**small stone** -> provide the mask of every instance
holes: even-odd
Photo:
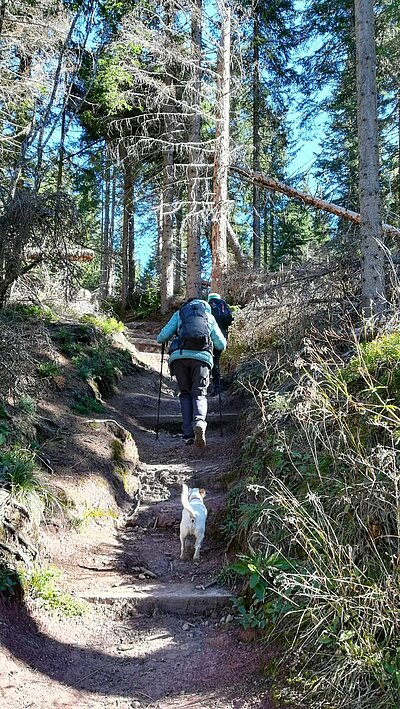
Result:
[[[190,626],[188,625],[190,624],[184,623],[182,627],[182,630],[187,631],[188,631]]]
[[[228,614],[225,619],[225,623],[231,623],[234,619],[234,617],[230,614]]]
[[[146,575],[144,573],[140,573],[138,577],[140,579],[146,579]]]

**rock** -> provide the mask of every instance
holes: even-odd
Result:
[[[188,631],[190,626],[189,625],[188,623],[184,623],[182,627],[182,630],[187,631]]]
[[[234,618],[231,614],[228,614],[225,619],[225,623],[229,623],[233,622]]]

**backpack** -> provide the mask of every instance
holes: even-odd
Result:
[[[181,323],[178,332],[181,353],[183,349],[199,351],[212,351],[212,345],[206,309],[204,304],[198,301],[191,300],[182,305],[179,312]]]
[[[233,321],[232,313],[226,302],[222,299],[216,299],[212,298],[209,302],[211,309],[213,315],[218,325],[225,334]]]

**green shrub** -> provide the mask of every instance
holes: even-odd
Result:
[[[36,370],[39,377],[48,379],[52,379],[62,374],[62,368],[55,362],[50,361],[48,362],[41,362],[37,365]]]
[[[0,420],[0,447],[4,445],[7,441],[7,439],[11,432],[9,425],[4,421]]]
[[[17,590],[21,588],[21,579],[17,571],[6,566],[0,564],[0,593],[4,594],[8,596],[12,596],[16,594]]]
[[[56,341],[60,349],[66,356],[71,357],[81,354],[84,350],[85,346],[92,344],[94,339],[92,327],[83,324],[79,326],[68,326],[56,327],[51,333],[52,338]]]
[[[16,450],[0,452],[0,486],[8,490],[11,496],[21,503],[25,505],[38,521],[46,504],[55,501],[55,497],[50,493],[48,489],[40,480],[38,476],[38,472],[33,453],[25,449],[16,449]]]
[[[125,328],[124,323],[114,317],[98,316],[91,315],[87,314],[80,318],[81,322],[85,323],[89,323],[100,330],[103,334],[107,335],[115,333],[119,333],[123,332]]]
[[[367,399],[377,401],[381,399],[400,405],[400,332],[394,332],[389,334],[383,334],[370,342],[364,343],[357,346],[357,352],[341,371],[342,379],[348,384],[350,392],[357,392],[364,395]]]
[[[24,413],[32,415],[36,413],[37,404],[35,400],[31,396],[27,395],[21,395],[16,404],[16,408],[20,411]]]
[[[116,349],[104,344],[91,348],[89,353],[80,355],[73,360],[77,370],[81,377],[86,380],[92,379],[98,384],[99,388],[103,394],[109,393],[113,385],[123,374],[128,373],[132,366],[131,354],[128,351]]]
[[[104,407],[102,403],[93,397],[88,395],[82,394],[75,394],[75,402],[71,404],[71,409],[76,413],[81,415],[85,415],[91,413],[104,413]]]
[[[82,616],[85,612],[87,608],[86,604],[74,598],[69,594],[58,589],[56,583],[60,576],[59,570],[51,566],[41,566],[37,563],[26,576],[26,584],[28,592],[33,599],[37,600],[42,608],[51,612],[57,612],[62,615],[67,617],[76,616]]]
[[[56,316],[50,307],[44,306],[39,306],[31,304],[16,303],[6,309],[5,314],[8,314],[12,317],[15,313],[25,319],[31,319],[40,320],[48,323],[56,320]]]

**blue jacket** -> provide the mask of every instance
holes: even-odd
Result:
[[[204,304],[207,315],[210,337],[215,349],[221,350],[225,350],[226,346],[226,340],[219,327],[214,317],[211,313],[211,308],[207,302],[201,300],[197,300],[193,302],[200,302]],[[213,366],[213,358],[211,353],[207,351],[183,350],[177,349],[169,356],[169,364],[178,359],[188,358],[205,362],[211,369]],[[180,326],[181,322],[179,311],[176,311],[157,336],[157,342],[161,344],[170,340],[175,336]]]

